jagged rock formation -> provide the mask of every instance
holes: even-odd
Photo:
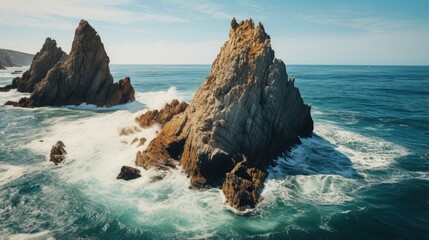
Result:
[[[69,105],[78,105],[82,103],[94,104],[98,106],[110,106],[127,103],[134,100],[134,90],[128,77],[118,82],[120,83],[113,83],[113,79],[109,69],[109,60],[100,37],[87,21],[81,20],[77,29],[76,29],[71,51],[68,57],[54,65],[48,72],[45,78],[36,85],[30,98],[23,98],[18,102],[19,106],[24,107],[58,106]]]
[[[46,38],[41,50],[36,54],[33,60],[29,69],[20,77],[14,78],[12,82],[12,88],[17,88],[18,91],[23,92],[33,92],[35,85],[44,79],[50,69],[56,64],[60,61],[65,59],[68,55],[59,47],[57,47],[56,41],[50,38]]]
[[[50,161],[54,162],[55,164],[56,165],[64,161],[65,158],[67,153],[65,149],[65,145],[62,141],[58,141],[54,146],[53,144],[50,154]]]
[[[309,137],[314,127],[310,112],[310,106],[304,104],[299,91],[288,78],[285,65],[282,61],[274,58],[274,52],[271,48],[270,39],[261,23],[255,27],[251,19],[238,23],[233,18],[228,40],[224,45],[212,66],[210,74],[197,91],[192,102],[183,113],[177,115],[167,122],[157,137],[151,141],[146,151],[137,153],[136,165],[159,168],[173,159],[180,160],[183,170],[189,175],[192,187],[199,188],[221,186],[228,203],[236,209],[242,210],[253,207],[259,202],[267,167],[272,164],[274,159],[300,141],[299,137]]]
[[[117,179],[130,180],[135,179],[141,177],[141,173],[139,169],[127,166],[122,166],[121,169],[120,173],[118,174]]]
[[[160,111],[156,110],[149,111],[143,114],[136,118],[136,120],[139,124],[140,127],[144,128],[149,127],[154,124],[157,123],[163,125],[167,122],[171,120],[173,116],[185,111],[188,106],[189,105],[185,102],[180,102],[176,99],[175,99],[169,104],[167,103],[163,109],[159,110]]]
[[[1,65],[0,66],[0,70],[2,70],[7,69]]]

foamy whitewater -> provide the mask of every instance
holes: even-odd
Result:
[[[111,72],[116,80],[129,75],[136,90],[136,102],[111,108],[99,108],[89,105],[27,109],[0,106],[0,239],[71,239],[78,238],[101,239],[228,239],[232,238],[273,239],[297,239],[318,238],[341,239],[349,237],[375,239],[423,239],[429,237],[429,207],[428,203],[429,185],[429,98],[429,67],[339,66],[288,66],[288,73],[296,76],[296,82],[306,103],[312,104],[312,113],[315,123],[315,134],[277,160],[271,168],[262,194],[265,200],[255,209],[240,215],[225,204],[222,193],[219,189],[200,191],[189,189],[189,179],[179,169],[167,171],[142,170],[142,177],[132,181],[115,180],[122,165],[134,166],[136,151],[145,149],[160,127],[156,126],[129,136],[119,136],[120,128],[138,126],[133,119],[148,110],[160,108],[173,99],[191,101],[195,91],[208,74],[211,66],[205,65],[112,65]],[[65,143],[68,154],[65,163],[56,166],[48,160],[51,147],[59,139]],[[0,87],[11,82],[13,71],[27,68],[9,68],[0,72]],[[0,94],[0,104],[29,95],[14,91]],[[130,143],[134,137],[145,137],[148,141],[138,148]],[[151,183],[151,177],[164,174],[164,180]]]

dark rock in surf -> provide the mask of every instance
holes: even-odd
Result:
[[[12,101],[8,101],[3,105],[7,106],[7,105],[16,107],[20,105],[18,104],[20,103]],[[0,90],[1,92],[1,88]]]
[[[141,173],[139,169],[127,166],[122,166],[119,174],[117,177],[117,179],[130,180],[135,179],[141,177]]]
[[[62,141],[58,141],[52,148],[50,154],[50,161],[55,163],[55,165],[56,165],[64,161],[66,157],[67,152],[66,152],[64,143]]]
[[[11,85],[7,85],[3,87],[0,87],[0,92],[7,92],[11,90],[12,89],[13,89],[15,88]]]

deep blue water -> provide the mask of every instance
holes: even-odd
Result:
[[[264,200],[252,213],[244,215],[235,214],[224,204],[220,190],[196,191],[188,189],[189,181],[179,170],[163,173],[167,176],[161,181],[151,184],[149,178],[159,173],[142,169],[143,177],[130,182],[116,181],[116,177],[122,165],[132,165],[137,151],[146,148],[128,144],[135,137],[154,138],[156,129],[147,129],[133,136],[118,136],[122,127],[134,126],[134,118],[149,108],[157,108],[174,98],[191,101],[194,92],[209,73],[210,65],[111,65],[111,71],[116,81],[129,75],[136,92],[136,102],[110,109],[84,105],[58,108],[23,109],[0,106],[0,238],[109,239],[243,239],[429,239],[429,66],[328,66],[288,65],[288,75],[294,74],[304,100],[312,106],[312,113],[315,123],[315,134],[277,161],[277,165],[272,167],[263,192]],[[65,142],[68,155],[66,162],[56,167],[47,161],[51,145],[60,139]],[[0,86],[10,83],[13,69],[0,70]],[[0,93],[0,104],[21,97],[21,92]]]

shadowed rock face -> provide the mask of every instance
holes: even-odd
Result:
[[[280,60],[274,58],[274,52],[271,48],[270,37],[265,33],[262,23],[255,27],[251,19],[238,23],[233,19],[228,41],[224,45],[212,66],[210,74],[197,91],[192,102],[183,113],[177,115],[167,122],[159,134],[149,145],[146,151],[137,154],[136,163],[147,168],[151,166],[158,167],[172,159],[180,160],[183,169],[191,179],[191,186],[197,188],[221,186],[228,204],[239,210],[253,207],[259,202],[267,167],[272,164],[274,159],[300,141],[298,137],[309,137],[313,129],[313,123],[310,113],[310,107],[304,104],[299,91],[294,85],[294,80],[288,80],[285,64]]]
[[[13,88],[17,88],[18,91],[23,92],[32,92],[36,84],[40,82],[47,74],[50,69],[56,64],[60,61],[66,59],[67,55],[61,48],[57,47],[56,41],[50,38],[46,38],[45,42],[42,48],[35,56],[33,60],[29,69],[20,77],[14,78],[12,84]]]
[[[134,90],[128,77],[118,82],[120,83],[114,83],[109,68],[109,59],[99,36],[95,30],[86,21],[82,20],[76,30],[71,51],[68,57],[51,68],[44,79],[36,85],[30,98],[24,98],[19,101],[19,106],[26,107],[76,105],[83,103],[94,104],[98,106],[111,106],[119,104],[123,104],[134,100]]]

